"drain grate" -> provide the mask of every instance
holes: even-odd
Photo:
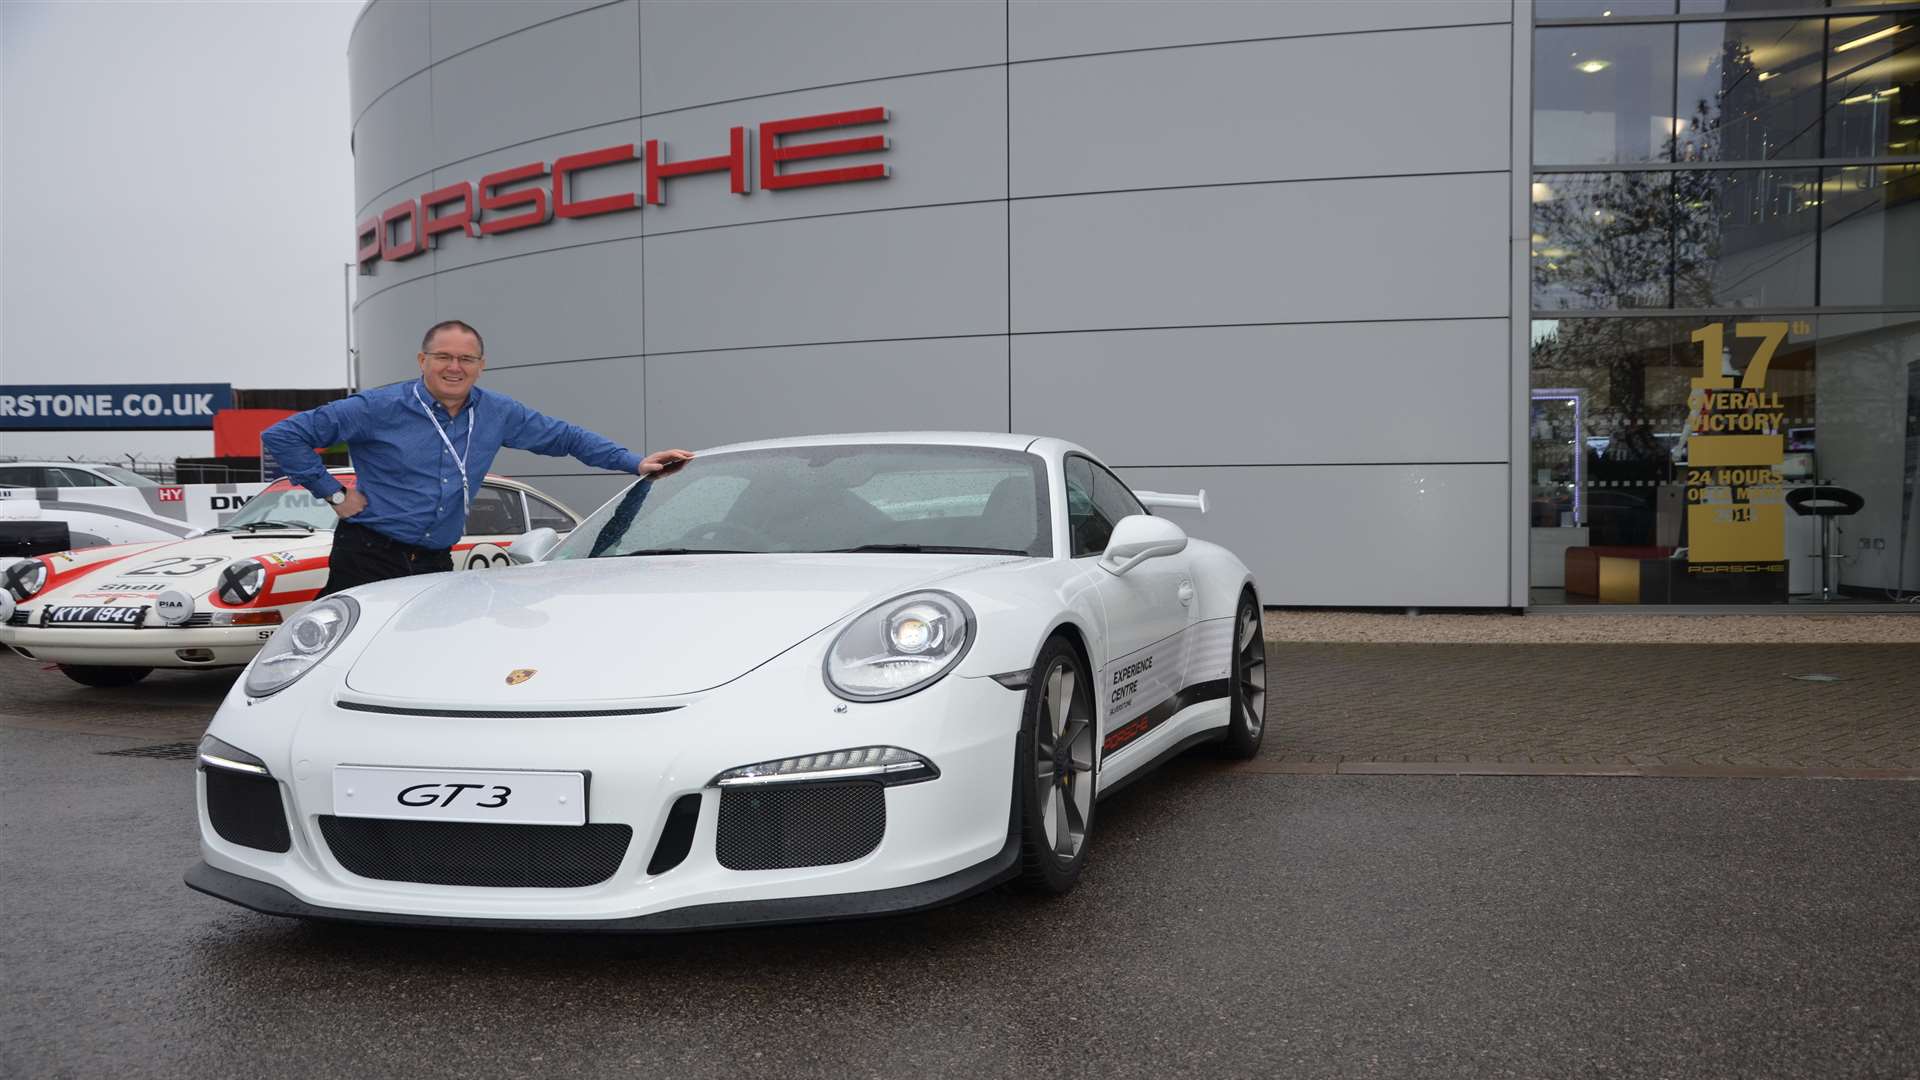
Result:
[[[197,757],[198,741],[176,742],[98,752],[107,756],[124,756],[170,760],[192,760]]]

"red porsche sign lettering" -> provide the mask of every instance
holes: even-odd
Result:
[[[555,218],[580,218],[639,209],[641,204],[666,205],[666,181],[708,173],[727,173],[732,193],[749,195],[755,170],[751,150],[757,142],[752,128],[729,128],[727,152],[718,155],[671,161],[661,140],[647,140],[642,150],[629,143],[565,156],[548,163],[539,161],[483,175],[477,183],[459,182],[390,207],[360,223],[356,230],[356,258],[362,273],[372,273],[375,262],[404,260],[431,249],[447,234],[485,237],[545,224]],[[888,165],[872,164],[812,169],[790,168],[794,162],[887,151],[890,139],[877,135],[792,144],[784,138],[834,128],[884,124],[889,118],[887,109],[876,107],[764,122],[757,133],[759,187],[771,191],[881,179],[891,175]],[[637,160],[644,161],[644,190],[580,200],[574,197],[575,178],[587,170]]]

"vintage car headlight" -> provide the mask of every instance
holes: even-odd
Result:
[[[359,606],[350,596],[334,596],[317,601],[286,622],[261,650],[247,670],[244,683],[245,692],[252,697],[263,697],[279,691],[294,682],[324,659],[352,629],[359,615]]]
[[[216,590],[219,599],[226,604],[237,606],[249,603],[257,597],[265,581],[267,567],[252,558],[229,563],[220,573]]]
[[[4,587],[16,600],[23,601],[38,593],[45,585],[48,576],[47,565],[41,560],[34,557],[15,563],[4,571]]]
[[[929,591],[903,595],[876,606],[853,620],[836,638],[823,665],[826,684],[837,696],[856,701],[879,701],[904,696],[926,687],[954,668],[973,643],[974,614],[963,601],[951,594]]]

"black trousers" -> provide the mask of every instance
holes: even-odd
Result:
[[[319,595],[323,597],[359,585],[417,574],[452,571],[451,550],[421,548],[399,542],[369,528],[357,525],[349,519],[339,522],[334,532],[328,579]]]

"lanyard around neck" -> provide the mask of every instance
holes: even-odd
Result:
[[[413,392],[456,465],[462,481],[463,515],[470,513],[470,497],[467,461],[470,454],[477,403],[470,396],[466,407],[469,417],[465,454],[456,451],[444,427],[414,385]]]

